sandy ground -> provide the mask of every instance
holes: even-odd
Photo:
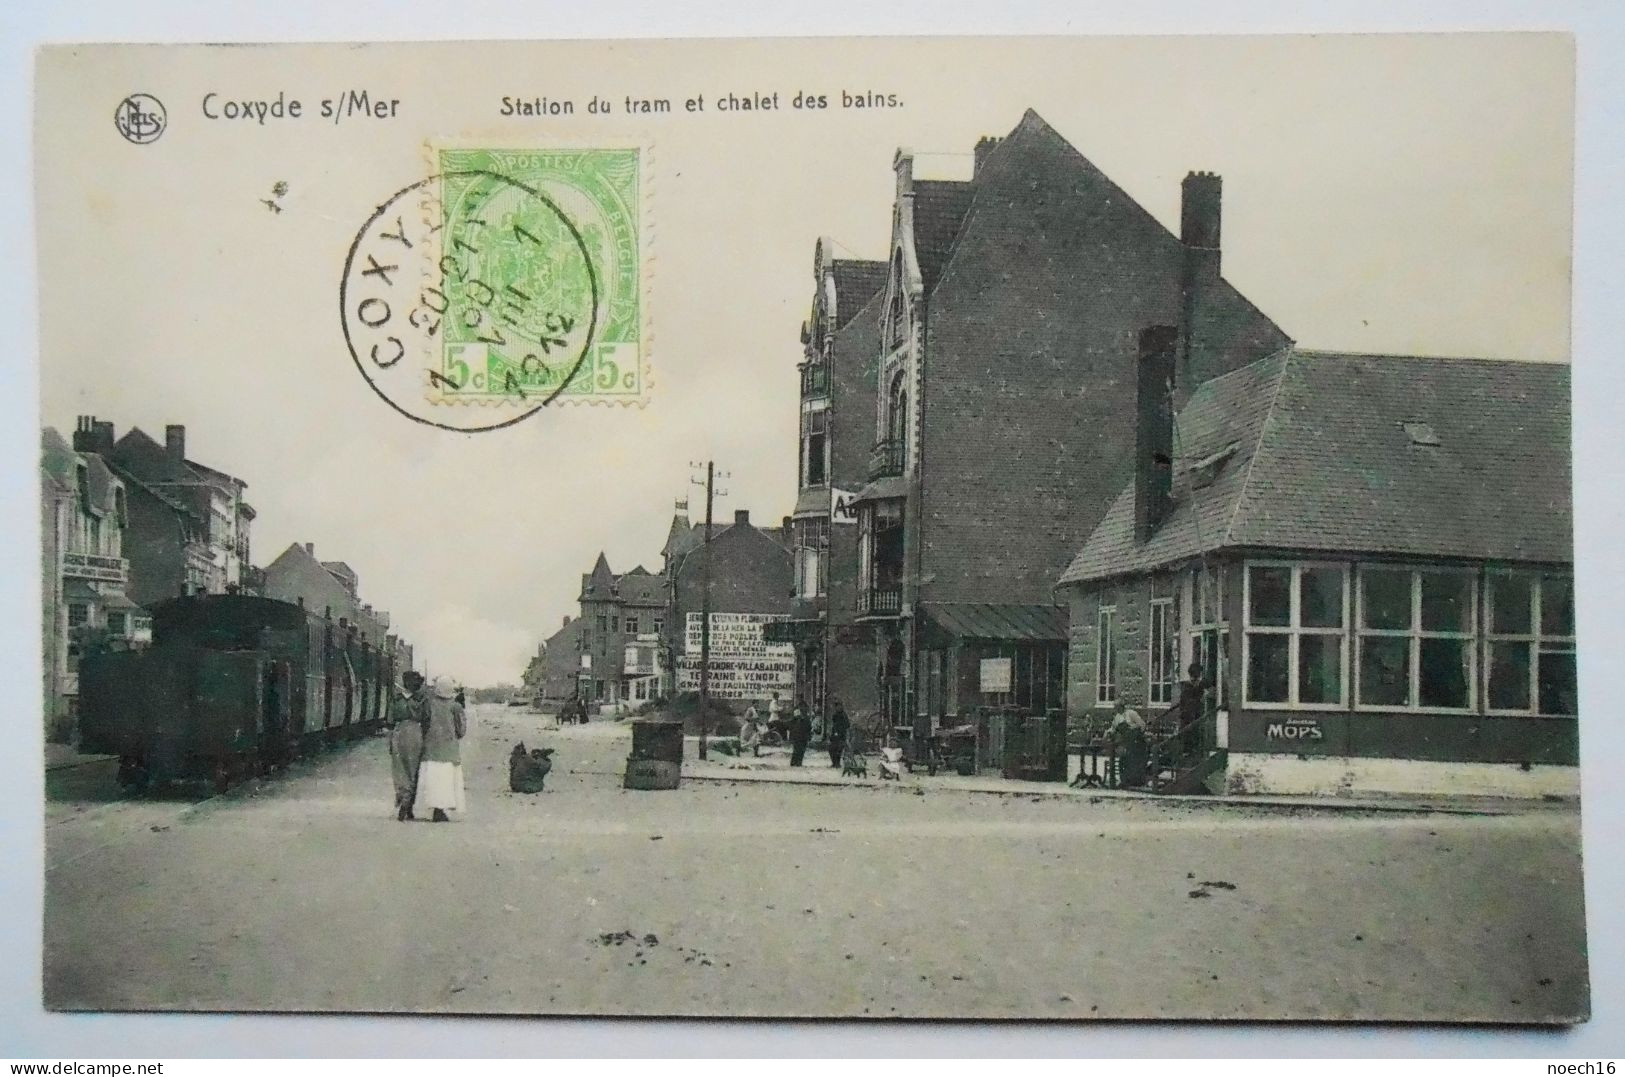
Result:
[[[602,723],[553,731],[525,712],[480,707],[464,749],[470,812],[447,825],[393,820],[386,741],[373,738],[219,799],[117,800],[108,766],[53,770],[48,781],[44,991],[49,1008],[1085,1018],[1214,1018],[1546,1022],[1583,1016],[1588,1004],[1577,811],[1546,806],[1494,816],[1291,810],[1151,801],[991,795],[954,790],[929,778],[835,786],[689,780],[676,792],[622,791],[618,777],[630,740],[627,726]],[[506,753],[517,740],[558,748],[546,793],[527,797],[506,791]]]

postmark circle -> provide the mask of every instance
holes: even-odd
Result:
[[[127,95],[116,107],[114,115],[115,127],[126,140],[137,145],[149,144],[157,140],[167,127],[167,112],[161,101],[151,94],[137,92]]]
[[[397,412],[421,424],[464,434],[513,426],[547,406],[579,376],[595,341],[600,302],[599,273],[584,235],[556,201],[531,185],[490,170],[444,171],[402,188],[379,205],[358,231],[346,255],[339,291],[341,325],[349,356],[371,389]],[[439,211],[425,211],[436,200]]]

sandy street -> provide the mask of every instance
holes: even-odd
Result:
[[[44,991],[50,1008],[1086,1018],[1207,1017],[1548,1021],[1577,1017],[1588,1009],[1577,811],[1541,804],[1493,815],[1313,811],[1078,797],[1001,796],[953,790],[926,777],[854,788],[688,779],[677,792],[626,792],[619,787],[630,731],[611,723],[544,731],[535,714],[480,706],[463,749],[471,811],[448,824],[394,821],[386,741],[375,737],[223,798],[120,802],[109,792],[111,768],[54,771],[48,781]],[[516,740],[558,748],[546,793],[526,797],[507,792],[506,754]]]

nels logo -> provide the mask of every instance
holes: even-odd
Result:
[[[114,118],[116,128],[126,140],[134,144],[147,144],[155,141],[161,136],[167,125],[167,113],[162,103],[151,95],[143,93],[133,93],[122,100],[116,108]]]

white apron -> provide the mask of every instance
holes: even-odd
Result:
[[[416,797],[413,810],[415,815],[421,817],[429,814],[436,809],[447,811],[466,811],[466,801],[462,765],[448,762],[426,761],[420,764]]]

